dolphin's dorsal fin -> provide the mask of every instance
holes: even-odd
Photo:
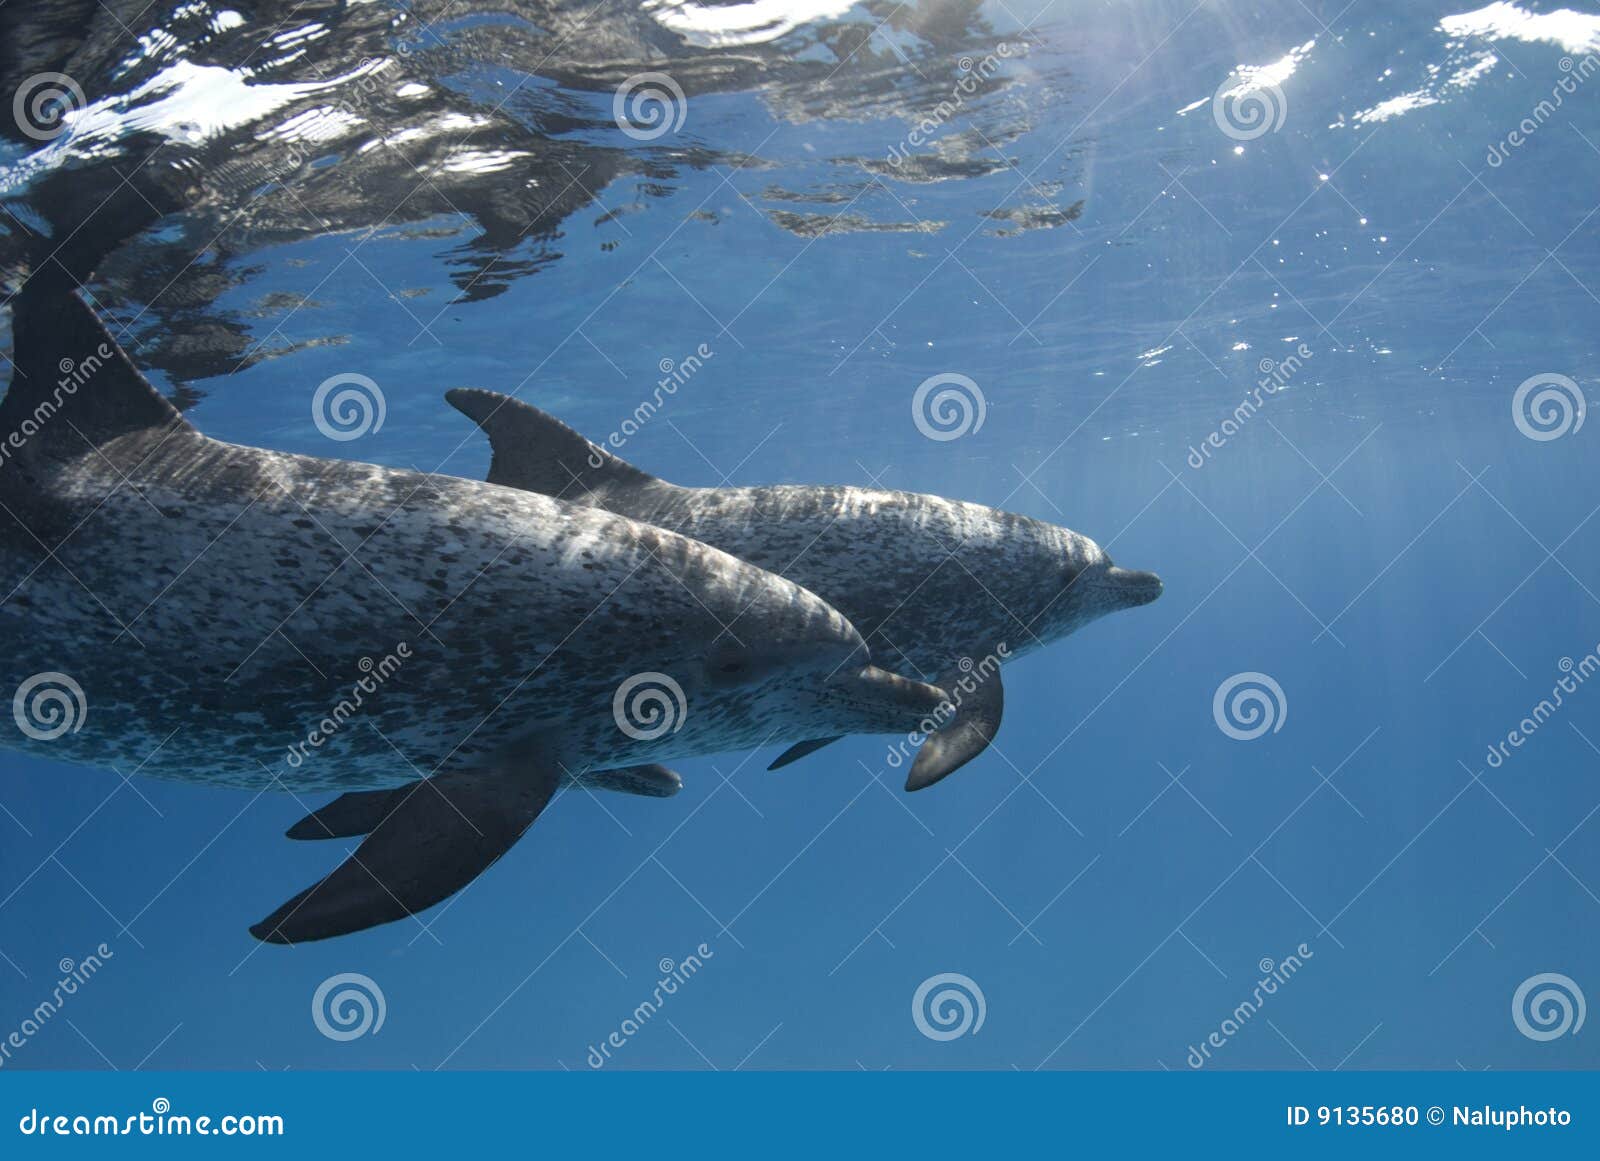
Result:
[[[487,482],[587,504],[591,494],[616,493],[650,486],[671,487],[653,476],[612,455],[559,420],[537,408],[506,395],[482,389],[454,389],[446,393],[448,402],[479,425],[491,441],[492,459]]]
[[[181,429],[194,432],[181,413],[148,382],[63,272],[45,269],[35,272],[13,302],[14,367],[9,388],[0,407],[0,430],[19,434],[23,440],[18,455],[72,457],[136,431]]]

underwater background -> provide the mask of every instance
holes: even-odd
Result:
[[[333,863],[328,846],[284,841],[299,803],[0,754],[0,1040],[92,955],[100,966],[3,1064],[23,1068],[595,1068],[661,1068],[1595,1068],[1600,1038],[1583,1018],[1600,980],[1600,620],[1600,421],[1583,422],[1600,369],[1600,7],[1543,3],[925,2],[573,3],[9,3],[0,7],[0,273],[20,282],[43,234],[75,261],[136,359],[207,435],[255,446],[483,477],[487,444],[442,398],[456,385],[515,391],[646,470],[680,484],[845,483],[935,493],[1016,510],[1094,536],[1123,565],[1160,572],[1166,595],[1007,666],[1005,725],[991,749],[948,781],[909,797],[886,738],[850,738],[775,774],[767,751],[682,762],[685,791],[667,801],[569,791],[502,862],[445,907],[352,937],[289,948],[258,945],[246,926]],[[339,374],[369,378],[386,412],[354,439],[330,440],[311,405],[318,385]],[[936,376],[957,392],[937,414],[914,402]],[[694,357],[646,422],[623,425]]]

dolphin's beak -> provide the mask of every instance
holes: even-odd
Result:
[[[1128,608],[1147,604],[1157,599],[1163,593],[1163,582],[1154,572],[1112,566],[1106,571],[1104,580],[1107,586],[1116,589],[1125,601]]]

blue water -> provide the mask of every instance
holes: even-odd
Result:
[[[1600,421],[1534,440],[1513,419],[1513,395],[1530,376],[1564,375],[1590,403],[1600,396],[1600,127],[1600,7],[1525,3],[1444,31],[1462,4],[1056,3],[982,4],[996,37],[1029,42],[1000,90],[934,134],[977,128],[993,172],[926,183],[871,176],[847,157],[881,160],[930,104],[800,108],[826,86],[760,80],[690,97],[677,134],[640,144],[609,123],[610,89],[568,93],[589,118],[571,139],[628,157],[492,297],[461,302],[453,282],[478,209],[397,223],[386,217],[417,180],[370,192],[365,229],[301,228],[217,258],[234,280],[207,308],[245,319],[247,342],[299,350],[190,382],[195,426],[227,441],[482,477],[488,448],[441,397],[453,385],[514,390],[595,438],[615,428],[653,388],[661,361],[715,352],[621,454],[678,484],[869,483],[993,504],[1074,528],[1165,580],[1166,595],[1008,666],[1005,726],[991,751],[934,789],[907,797],[881,738],[853,738],[774,775],[767,750],[681,763],[686,789],[672,801],[567,793],[505,859],[454,901],[415,920],[296,949],[259,946],[245,927],[336,862],[336,851],[279,837],[304,811],[292,798],[202,789],[4,755],[0,784],[0,1034],[20,1025],[55,985],[59,962],[109,948],[102,970],[5,1064],[8,1068],[581,1068],[655,990],[663,961],[704,965],[611,1055],[607,1068],[1193,1068],[1196,1051],[1289,955],[1300,968],[1203,1062],[1209,1068],[1590,1069],[1600,1064],[1595,1028],[1532,1039],[1513,1016],[1519,984],[1548,972],[1600,1000],[1600,680],[1584,686],[1493,766],[1488,753],[1600,645],[1600,523],[1593,480]],[[455,110],[490,110],[524,75],[492,60],[477,22],[456,19],[429,34],[463,44],[447,75]],[[345,371],[375,379],[388,401],[382,430],[335,445],[311,421],[315,385]],[[1282,125],[1246,141],[1223,132],[1210,99],[1239,67],[1289,61],[1273,77]],[[363,973],[385,998],[382,1029],[344,1042],[317,1031],[312,994],[336,973]],[[982,427],[944,442],[919,433],[910,399],[929,375],[969,376],[987,404]],[[923,1035],[911,1013],[920,983],[959,972],[984,996],[982,1028],[945,1041]],[[1236,741],[1212,713],[1218,687],[1245,672],[1276,682],[1275,730]],[[1199,453],[1274,362],[1300,365],[1210,456]],[[169,386],[174,377],[159,298],[128,336]],[[772,217],[782,209],[904,227],[801,236]],[[1056,206],[1055,225],[998,237],[991,209]],[[9,212],[27,207],[37,154],[10,146]],[[1566,77],[1577,85],[1497,162],[1488,156]],[[908,18],[869,5],[837,20],[915,40]],[[146,309],[111,280],[104,297],[124,323]],[[902,82],[925,73],[882,47],[882,67]],[[842,201],[777,201],[772,187],[816,196],[846,184]],[[648,19],[612,5],[597,20]]]

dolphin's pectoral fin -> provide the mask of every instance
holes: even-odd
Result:
[[[998,732],[1004,708],[1003,688],[999,669],[978,680],[970,693],[961,682],[969,678],[958,670],[941,676],[939,683],[947,689],[960,691],[961,699],[953,718],[925,740],[918,752],[905,786],[907,791],[920,790],[946,777],[986,749]]]
[[[772,772],[799,760],[820,749],[840,739],[841,735],[804,741],[792,746],[771,763],[767,769]]]
[[[286,837],[295,840],[313,840],[359,836],[371,832],[412,793],[422,788],[421,781],[393,789],[346,793],[301,819],[286,831]]]
[[[480,426],[490,440],[492,457],[487,483],[550,495],[581,504],[589,504],[591,493],[620,491],[650,485],[668,486],[654,477],[604,450],[559,420],[537,408],[512,397],[487,390],[458,388],[446,392],[446,400]]]
[[[583,776],[583,781],[610,791],[643,796],[664,798],[676,795],[682,788],[683,782],[681,776],[667,767],[657,764],[597,771],[590,771]]]
[[[325,878],[288,901],[250,931],[260,940],[286,944],[317,940],[358,931],[418,913],[465,887],[514,845],[550,801],[560,782],[560,767],[555,762],[511,762],[433,778],[395,792],[398,799],[347,861]],[[368,796],[345,796],[365,798],[364,809],[377,800]]]

